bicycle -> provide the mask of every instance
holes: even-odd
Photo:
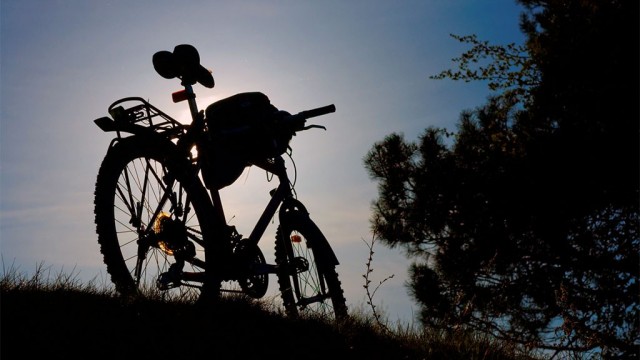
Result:
[[[283,156],[293,135],[299,132],[324,126],[306,124],[307,119],[335,112],[335,106],[331,105],[292,114],[273,107],[262,93],[243,93],[215,102],[204,111],[198,111],[193,86],[197,83],[208,88],[214,88],[213,76],[201,65],[198,51],[190,45],[177,45],[173,52],[159,51],[153,57],[153,64],[158,74],[167,79],[179,79],[184,89],[172,94],[174,102],[188,101],[192,120],[188,126],[182,124],[140,97],[121,98],[109,106],[109,115],[93,121],[102,131],[115,133],[97,175],[94,203],[96,230],[101,253],[112,281],[120,294],[130,294],[149,289],[173,296],[196,298],[200,302],[218,298],[224,291],[239,292],[254,298],[262,298],[267,292],[269,275],[275,273],[286,314],[292,316],[307,313],[339,319],[347,316],[347,307],[336,268],[339,262],[327,239],[311,219],[305,206],[298,200],[288,175]],[[271,198],[248,238],[242,237],[234,227],[227,225],[219,190],[235,181],[246,166],[257,166],[278,179],[278,187],[270,192]],[[279,220],[275,246],[275,264],[267,264],[258,243],[277,211]],[[221,285],[236,282],[240,289],[228,290]]]

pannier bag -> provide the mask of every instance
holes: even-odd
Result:
[[[211,148],[206,151],[203,169],[203,175],[207,184],[212,184],[215,188],[220,189],[233,183],[242,173],[245,167],[250,165],[251,161],[276,157],[284,153],[287,149],[292,136],[290,132],[276,127],[275,123],[278,118],[287,114],[279,110],[271,104],[269,99],[265,94],[258,92],[249,92],[237,94],[213,103],[206,108],[205,113],[208,128],[212,139]]]

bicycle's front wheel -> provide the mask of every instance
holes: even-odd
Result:
[[[132,138],[121,141],[113,146],[106,155],[98,174],[95,191],[95,221],[101,252],[112,280],[120,293],[128,294],[142,290],[155,292],[160,291],[174,298],[198,299],[205,276],[205,238],[213,231],[205,218],[209,212],[208,195],[196,176],[189,174],[186,160],[182,162],[172,157],[170,146],[143,143]]]
[[[323,244],[327,244],[323,234],[312,220],[305,213],[289,214],[289,220],[278,227],[275,251],[276,262],[279,268],[277,275],[281,294],[287,314],[294,317],[302,314],[325,319],[343,319],[347,317],[347,309],[343,291],[335,268],[335,264],[321,248]]]

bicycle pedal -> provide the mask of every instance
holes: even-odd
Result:
[[[167,273],[161,273],[156,282],[156,285],[159,290],[164,291],[174,288],[178,287],[181,285],[181,281],[179,279],[175,279],[175,275],[170,272],[165,272]]]

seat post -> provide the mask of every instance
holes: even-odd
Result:
[[[195,101],[196,96],[191,85],[185,82],[181,83],[184,87],[187,94],[187,99],[189,106],[192,119],[193,122],[197,119],[198,111],[196,100]]]

